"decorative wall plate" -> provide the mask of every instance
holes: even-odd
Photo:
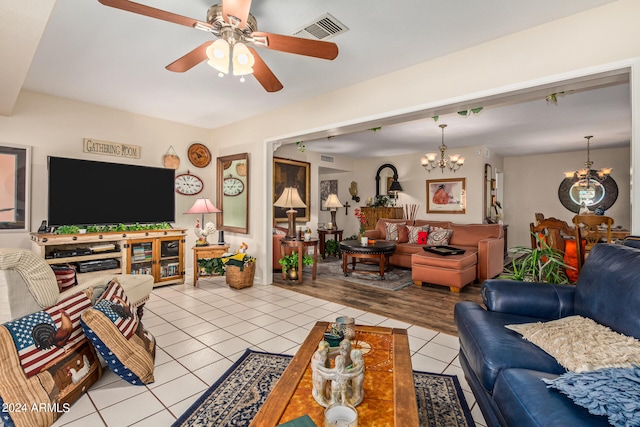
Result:
[[[181,174],[176,176],[175,181],[175,190],[178,194],[187,195],[195,195],[200,193],[203,189],[203,181],[198,177],[189,173],[189,171],[185,174]]]
[[[211,154],[208,148],[204,144],[200,143],[194,143],[189,146],[188,151],[188,157],[191,163],[195,166],[201,168],[206,167],[211,161]]]

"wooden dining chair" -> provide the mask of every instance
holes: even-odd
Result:
[[[545,218],[547,219],[542,219],[536,224],[530,223],[532,249],[537,247],[537,242],[536,235],[543,237],[543,240],[552,248],[564,253],[565,251],[565,237],[572,237],[575,233],[573,227],[569,226],[565,221],[554,218]]]
[[[611,243],[611,231],[614,221],[611,217],[599,215],[575,215],[572,221],[575,226],[575,231],[576,241],[580,242],[584,241],[584,250],[580,244],[576,245],[578,257],[578,270],[581,269],[588,254],[595,244],[602,242]],[[602,225],[606,226],[606,231],[601,229]]]

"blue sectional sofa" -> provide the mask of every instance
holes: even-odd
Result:
[[[467,380],[489,426],[582,426],[608,426],[607,417],[593,415],[556,390],[548,388],[542,378],[553,379],[568,371],[551,356],[512,330],[507,329],[504,325],[542,322],[577,315],[589,318],[619,333],[640,339],[640,318],[638,312],[640,305],[640,250],[622,245],[598,244],[592,250],[583,267],[576,286],[518,282],[497,279],[485,281],[481,288],[485,308],[469,301],[458,303],[455,308],[455,319],[460,341],[460,362]]]

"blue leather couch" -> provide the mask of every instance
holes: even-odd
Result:
[[[581,272],[576,286],[520,282],[498,279],[485,281],[481,288],[485,308],[473,302],[461,302],[456,305],[454,315],[460,342],[460,362],[467,380],[489,426],[571,426],[609,426],[606,417],[592,415],[556,390],[547,388],[541,378],[554,378],[566,371],[554,358],[513,331],[506,329],[503,325],[553,320],[571,315],[588,317],[620,333],[640,339],[640,317],[637,312],[640,305],[640,250],[628,246],[598,243],[590,253]]]

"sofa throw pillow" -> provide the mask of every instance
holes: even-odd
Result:
[[[428,233],[430,229],[429,225],[424,225],[420,226],[407,226],[408,232],[408,243],[413,244],[417,244],[419,243],[418,238],[420,236],[418,236],[420,232]]]
[[[580,316],[570,316],[561,319],[545,322],[506,325],[506,327],[522,335],[524,339],[530,341],[555,358],[559,364],[571,371],[578,372],[583,372],[606,368],[625,368],[640,364],[640,340],[620,334],[603,325],[598,324],[594,320]]]
[[[65,299],[53,306],[41,311],[12,321],[0,326],[0,401],[14,405],[15,410],[3,411],[0,425],[11,426],[50,426],[93,384],[102,376],[102,368],[94,349],[84,334],[80,322],[81,313],[92,305],[85,292],[81,292]],[[48,409],[32,409],[34,404],[46,404]]]
[[[553,388],[568,396],[574,403],[585,408],[592,414],[606,416],[610,424],[617,427],[640,426],[640,367],[635,366],[630,368],[607,368],[590,372],[578,373],[569,372],[554,379],[541,379],[548,384],[548,388]]]
[[[427,245],[432,246],[448,245],[452,234],[453,234],[453,230],[440,227],[433,227],[433,226],[429,228],[429,234],[427,240]]]
[[[80,292],[46,309],[3,324],[12,337],[22,367],[26,376],[30,377],[40,372],[48,366],[51,361],[65,355],[67,349],[77,345],[86,338],[80,324],[80,318],[82,313],[91,307],[91,302],[85,292]]]
[[[397,243],[408,243],[409,239],[407,226],[399,226],[398,229],[398,238]]]
[[[398,239],[398,227],[407,225],[403,222],[399,223],[386,222],[385,225],[386,233],[385,240],[393,241],[397,241]]]
[[[82,314],[82,326],[86,335],[106,362],[109,369],[126,381],[135,385],[142,385],[154,382],[155,340],[153,336],[145,330],[135,313],[135,309],[129,304],[124,291],[116,279],[114,279],[93,307]]]
[[[51,267],[55,275],[59,291],[62,292],[69,288],[74,286],[78,284],[77,279],[76,271],[73,267],[69,266],[61,265],[52,265]]]

